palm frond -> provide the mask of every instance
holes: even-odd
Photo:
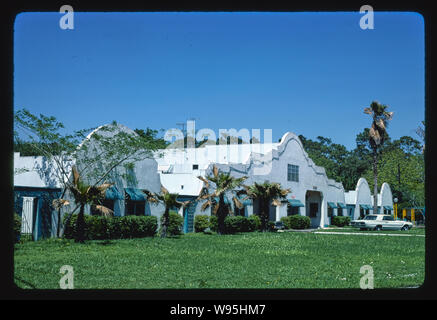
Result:
[[[106,217],[110,217],[113,216],[114,211],[102,205],[95,205],[95,209],[100,212],[100,213]]]
[[[244,207],[243,203],[236,197],[234,195],[233,199],[235,206],[239,209],[243,209]]]
[[[80,177],[79,173],[75,165],[73,165],[72,168],[73,179],[73,183],[76,187],[78,185]]]
[[[219,171],[216,165],[214,165],[213,168],[213,173],[214,177],[216,177],[217,179],[219,172]]]
[[[198,176],[197,178],[204,182],[204,186],[207,188],[209,188],[209,181],[203,177],[202,176]]]
[[[52,202],[52,206],[57,210],[61,209],[64,206],[66,206],[70,204],[70,202],[68,200],[64,199],[54,199]]]
[[[364,113],[371,115],[372,115],[373,112],[371,108],[367,107],[365,108],[364,109]]]

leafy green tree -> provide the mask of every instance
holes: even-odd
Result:
[[[258,201],[260,209],[259,215],[261,220],[261,230],[266,231],[268,230],[270,204],[277,206],[281,205],[281,200],[286,199],[287,194],[292,191],[289,189],[283,189],[279,183],[273,183],[266,181],[261,184],[255,183],[249,186],[243,186],[245,190],[241,192],[246,194],[246,199],[251,199],[254,201]]]
[[[161,237],[163,238],[167,237],[167,231],[169,227],[170,219],[170,210],[176,208],[184,207],[190,204],[190,201],[183,201],[185,202],[178,201],[178,194],[174,193],[170,193],[165,187],[161,186],[161,190],[160,194],[156,194],[146,190],[143,191],[146,195],[149,202],[157,204],[157,203],[161,203],[165,206],[165,210],[162,218],[161,233]]]
[[[159,149],[160,142],[149,138],[145,138],[129,130],[125,130],[115,122],[100,127],[89,134],[92,129],[84,129],[68,133],[64,133],[66,127],[53,116],[35,115],[25,109],[21,109],[15,112],[14,121],[16,130],[13,135],[23,137],[38,154],[44,156],[52,166],[59,182],[63,185],[63,192],[60,198],[62,199],[67,191],[71,191],[77,188],[74,177],[71,173],[73,163],[74,164],[83,184],[88,185],[91,189],[99,186],[112,175],[115,169],[127,165],[131,165],[140,160],[153,157],[153,152]],[[82,207],[82,201],[76,201],[76,206],[70,213],[65,222],[66,225],[74,212]],[[58,214],[58,222],[60,225],[60,208]]]
[[[159,138],[158,135],[159,131],[148,127],[147,126],[146,130],[142,129],[134,129],[134,130],[138,135],[146,140],[150,141],[155,143],[158,149],[164,149],[170,144],[162,138]]]
[[[423,206],[425,199],[425,190],[424,186],[425,178],[425,167],[423,154],[412,151],[405,151],[409,149],[398,147],[385,152],[379,160],[378,167],[379,182],[378,187],[381,187],[382,182],[387,182],[391,187],[393,195],[399,199],[399,208],[415,206]],[[369,187],[374,188],[372,177],[374,172],[370,169],[363,175],[369,182]]]
[[[372,161],[374,188],[373,187],[374,207],[374,212],[377,212],[377,199],[378,191],[377,187],[378,173],[378,157],[382,151],[382,147],[386,138],[387,134],[386,130],[388,123],[393,117],[393,112],[388,112],[387,110],[388,106],[379,103],[374,100],[369,107],[364,108],[364,112],[372,117],[372,124],[369,130],[369,134],[368,138],[372,151]]]
[[[228,213],[228,208],[225,202],[225,194],[229,192],[233,192],[242,185],[242,184],[247,177],[236,178],[226,173],[219,172],[218,168],[214,164],[213,169],[213,174],[205,177],[198,176],[198,178],[205,183],[197,200],[205,200],[200,210],[205,211],[208,207],[212,207],[212,213],[217,215],[218,229],[218,234],[225,234],[225,226],[224,221]],[[234,202],[238,200],[234,195]],[[218,197],[218,201],[214,200]]]

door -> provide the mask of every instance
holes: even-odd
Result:
[[[319,203],[313,202],[309,204],[309,215],[311,219],[312,227],[317,227],[318,225],[319,224],[315,222],[316,219],[319,215]]]
[[[33,232],[34,218],[34,197],[23,197],[22,217],[21,232],[23,234],[32,234]]]

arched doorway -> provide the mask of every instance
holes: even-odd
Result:
[[[308,190],[305,197],[306,201],[305,205],[306,209],[306,214],[311,220],[311,226],[312,228],[316,228],[320,226],[321,219],[322,213],[322,197],[323,199],[322,193],[318,191]]]

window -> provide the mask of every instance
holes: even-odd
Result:
[[[299,166],[293,165],[288,164],[287,174],[288,178],[288,182],[289,181],[299,182]]]
[[[192,168],[194,169],[192,170],[198,170],[199,166],[198,164],[193,164]]]
[[[299,213],[299,207],[294,207],[290,205],[288,205],[287,208],[287,216],[294,215],[298,215]]]
[[[138,201],[126,200],[125,211],[125,215],[145,215],[145,201]]]
[[[384,215],[383,220],[393,221],[395,219],[391,216],[385,216]]]
[[[245,207],[244,207],[240,209],[237,207],[235,207],[235,215],[238,216],[245,216]]]
[[[369,215],[365,217],[364,220],[376,220],[377,216],[373,215]]]
[[[338,207],[337,211],[337,215],[339,216],[343,216],[343,208],[339,207]]]

